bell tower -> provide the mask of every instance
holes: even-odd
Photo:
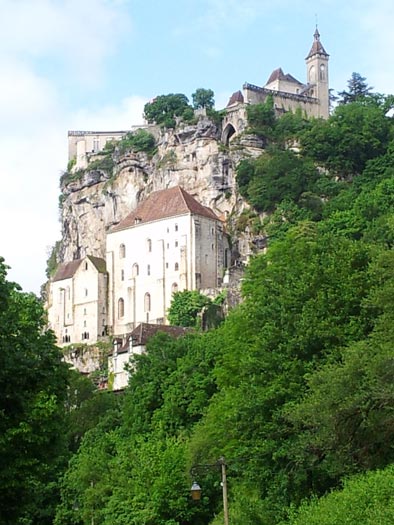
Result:
[[[320,100],[316,117],[329,118],[329,93],[328,70],[328,64],[329,56],[321,43],[319,31],[318,32],[317,26],[314,35],[314,40],[310,52],[306,58],[307,74],[307,82],[310,88],[310,95]]]

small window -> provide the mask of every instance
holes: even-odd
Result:
[[[153,251],[152,250],[152,243],[151,239],[147,239],[146,244],[148,253],[149,252]]]
[[[178,285],[177,283],[173,283],[171,287],[172,294],[173,293],[174,293],[178,292]]]
[[[175,247],[178,247],[178,241],[175,241]]]
[[[178,231],[178,224],[175,224],[175,231]]]
[[[126,252],[126,248],[124,244],[121,244],[119,247],[119,258],[125,258]]]
[[[88,289],[85,288],[85,297],[89,296],[88,295]]]
[[[144,300],[144,308],[145,312],[150,312],[151,308],[151,297],[149,293],[145,293]]]
[[[150,265],[147,265],[147,275],[150,276],[151,270]]]
[[[178,271],[179,269],[179,264],[177,263],[175,263],[175,271]]]
[[[139,267],[137,263],[134,263],[132,267],[132,277],[135,277],[139,275]]]
[[[122,298],[121,297],[118,301],[118,317],[119,319],[124,317],[124,299]]]
[[[122,268],[121,273],[121,281],[124,281],[124,271]]]
[[[84,315],[87,315],[87,311],[85,307],[83,311]]]
[[[214,244],[211,244],[211,249],[213,252],[214,248]]]
[[[105,307],[102,308],[102,313],[105,314]]]
[[[84,322],[84,326],[86,329],[86,319]]]
[[[168,269],[169,265],[167,261],[166,264],[166,269]]]
[[[84,267],[85,272],[87,269],[88,271],[88,263],[86,260]]]

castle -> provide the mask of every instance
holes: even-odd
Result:
[[[306,83],[302,83],[290,74],[285,74],[281,68],[277,68],[271,73],[266,84],[262,87],[247,83],[243,84],[242,91],[238,90],[231,96],[225,109],[225,114],[222,124],[222,142],[228,146],[229,141],[247,129],[247,118],[246,107],[251,104],[263,103],[269,96],[273,98],[274,106],[277,114],[300,109],[306,117],[329,118],[329,74],[328,65],[329,57],[320,40],[320,34],[316,26],[311,48],[306,58]],[[68,131],[68,160],[76,159],[75,169],[85,169],[88,165],[88,155],[100,152],[107,142],[119,140],[129,132],[142,128],[155,132],[155,126],[146,124],[139,126],[135,126],[126,131]]]

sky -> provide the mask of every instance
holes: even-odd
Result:
[[[371,1],[363,0],[319,0],[311,5],[311,1],[230,0],[0,0],[0,254],[10,268],[7,278],[20,284],[24,291],[37,293],[45,280],[46,260],[51,247],[61,236],[58,207],[59,179],[67,164],[67,130],[126,130],[132,125],[142,123],[143,105],[158,94],[183,93],[189,97],[199,87],[214,89],[217,110],[223,108],[231,94],[247,82],[261,86],[265,84],[271,72],[278,67],[305,83],[306,77],[305,58],[310,50],[317,22],[323,45],[330,56],[329,69],[330,85],[336,92],[345,89],[352,72],[361,73],[377,93],[394,93],[394,70],[391,57],[394,46],[394,3],[390,0]]]

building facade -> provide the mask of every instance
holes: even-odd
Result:
[[[88,344],[99,341],[107,335],[107,300],[108,278],[104,259],[89,256],[79,259],[60,265],[51,281],[47,307],[49,327],[55,332],[59,346],[71,344]]]
[[[221,285],[225,263],[227,245],[222,223],[212,210],[203,206],[179,186],[153,193],[130,214],[107,234],[107,266],[109,274],[108,304],[109,302],[108,321],[114,334],[124,334],[130,332],[139,323],[167,324],[167,311],[171,303],[173,293],[177,291],[216,288]]]

